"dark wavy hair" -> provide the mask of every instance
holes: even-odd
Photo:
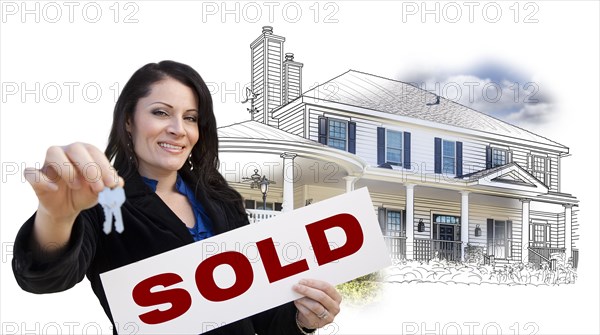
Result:
[[[218,140],[216,122],[213,110],[212,98],[208,88],[199,74],[190,66],[177,62],[165,60],[158,63],[149,63],[137,70],[123,88],[115,106],[111,131],[105,153],[109,160],[114,160],[114,166],[122,177],[127,179],[137,174],[137,161],[129,135],[126,129],[126,120],[133,120],[133,116],[138,100],[149,95],[153,84],[169,77],[191,88],[198,97],[198,116],[199,140],[192,149],[191,161],[193,165],[193,170],[187,162],[178,172],[186,183],[194,186],[196,198],[203,203],[213,223],[212,231],[216,234],[230,230],[247,223],[242,197],[238,192],[229,186],[218,170],[219,163],[218,154]]]

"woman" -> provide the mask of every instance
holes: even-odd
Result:
[[[189,66],[171,61],[146,64],[135,73],[124,87],[116,104],[108,146],[104,154],[91,144],[75,143],[62,147],[49,147],[42,170],[26,169],[25,175],[39,199],[38,211],[20,228],[14,247],[13,271],[20,287],[34,293],[49,293],[68,289],[87,276],[96,295],[110,320],[114,323],[99,277],[100,273],[248,224],[240,193],[229,187],[218,171],[218,138],[211,96],[201,76]],[[307,334],[331,322],[339,312],[340,295],[331,284],[315,280],[303,280],[293,288],[304,297],[295,301],[211,331],[210,334]],[[127,199],[121,209],[125,229],[122,234],[102,232],[104,214],[98,202],[98,193],[106,187],[113,187],[124,186]],[[109,164],[114,158],[114,168]]]

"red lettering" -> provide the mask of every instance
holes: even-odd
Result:
[[[286,266],[282,266],[276,251],[272,238],[270,238],[257,242],[257,247],[270,284],[271,283],[291,276],[309,269],[307,262],[303,259],[287,265]]]
[[[173,305],[169,309],[162,311],[156,309],[146,313],[139,315],[140,320],[147,324],[158,324],[172,320],[184,314],[191,307],[192,299],[188,292],[185,289],[177,288],[155,292],[151,292],[151,289],[157,286],[162,286],[166,288],[172,285],[182,282],[183,280],[180,276],[174,273],[164,273],[146,279],[136,285],[131,293],[134,300],[139,306],[148,307],[166,303]]]
[[[310,241],[315,253],[318,265],[323,265],[337,260],[350,255],[354,253],[360,249],[363,243],[364,239],[363,233],[360,224],[356,218],[350,214],[345,213],[335,215],[330,217],[310,224],[306,226]],[[338,248],[331,250],[326,236],[325,231],[334,227],[338,227],[344,230],[346,237],[346,243]]]
[[[246,256],[241,253],[234,251],[228,251],[210,257],[202,261],[196,269],[195,277],[197,288],[204,298],[211,301],[218,302],[228,300],[238,296],[244,293],[251,287],[253,280],[253,271],[250,263]],[[213,272],[216,267],[225,264],[232,267],[235,273],[235,282],[230,288],[221,288],[214,282]]]

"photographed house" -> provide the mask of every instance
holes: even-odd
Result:
[[[285,38],[274,34],[271,27],[264,27],[262,33],[250,46],[252,86],[248,104],[251,120],[219,128],[221,173],[245,197],[249,218],[253,222],[366,186],[372,197],[373,205],[392,256],[403,259],[427,260],[435,257],[464,262],[469,256],[467,250],[480,249],[486,260],[499,264],[517,262],[548,263],[554,254],[562,254],[578,266],[578,225],[576,217],[577,198],[563,191],[569,187],[561,184],[561,160],[569,155],[569,148],[544,137],[403,82],[351,69],[307,91],[302,91],[302,64],[295,60],[293,54],[284,52]]]

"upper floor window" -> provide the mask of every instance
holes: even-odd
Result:
[[[459,141],[442,140],[444,139],[437,137],[434,140],[434,172],[437,174],[442,174],[449,176],[454,175],[458,177],[463,176],[463,143]]]
[[[507,164],[507,151],[503,149],[493,148],[492,149],[492,168],[494,167],[501,166]]]
[[[403,137],[402,132],[398,131],[391,130],[387,129],[386,132],[386,162],[395,165],[402,165],[402,157]]]
[[[535,154],[532,158],[532,167],[531,165],[532,175],[544,183],[546,182],[546,169],[547,171],[546,162],[546,157],[540,156],[535,156]]]
[[[318,123],[318,142],[328,146],[350,152],[356,154],[356,122],[329,118],[324,116],[319,116]]]
[[[504,148],[491,145],[486,146],[486,169],[489,169],[505,165],[512,161],[512,154],[511,150],[505,147]]]
[[[455,172],[456,157],[455,142],[451,141],[443,140],[442,161],[442,172],[445,174],[454,174]]]
[[[328,144],[329,146],[343,150],[346,150],[347,132],[346,126],[346,122],[337,120],[329,119],[328,140]]]
[[[379,167],[392,168],[392,165],[402,167],[406,169],[411,169],[411,133],[407,131],[401,131],[388,129],[384,127],[377,127],[377,163]]]

